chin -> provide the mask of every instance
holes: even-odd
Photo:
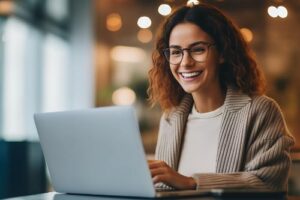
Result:
[[[185,82],[181,81],[183,82],[179,82],[181,86],[186,93],[190,93],[190,94],[197,91],[201,90],[205,84],[204,83],[203,81],[199,81]]]
[[[183,86],[184,91],[187,93],[191,94],[200,89],[198,88],[184,88]]]

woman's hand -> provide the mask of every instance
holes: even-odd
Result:
[[[170,167],[163,161],[157,160],[148,160],[148,162],[154,184],[160,182],[162,182],[176,189],[183,190],[189,190],[196,189],[196,184],[195,180],[191,177],[187,177],[180,174],[175,171]]]

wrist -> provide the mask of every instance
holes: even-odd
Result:
[[[189,177],[189,182],[188,186],[189,184],[189,189],[195,190],[197,188],[197,184],[196,180],[192,177]]]

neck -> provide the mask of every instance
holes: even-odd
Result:
[[[220,86],[213,90],[212,91],[211,89],[200,91],[196,93],[192,93],[193,98],[195,105],[197,111],[203,113],[212,111],[218,108],[224,104],[225,97],[226,95],[224,90],[222,90],[221,86]]]

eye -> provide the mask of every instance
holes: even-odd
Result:
[[[170,55],[173,56],[179,56],[182,54],[181,51],[182,53],[181,49],[174,48],[170,48]]]
[[[191,53],[197,54],[201,54],[205,52],[206,51],[206,47],[203,45],[199,45],[192,47],[190,50]]]

